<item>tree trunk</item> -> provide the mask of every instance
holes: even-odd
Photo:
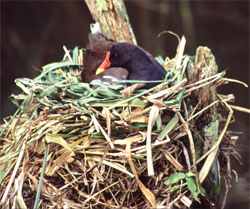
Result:
[[[192,122],[191,123],[195,130],[194,139],[196,151],[196,160],[209,150],[218,138],[219,132],[219,123],[217,111],[217,106],[213,105],[202,113],[198,118],[198,119]],[[195,62],[193,67],[189,69],[187,77],[193,82],[195,82],[212,76],[218,73],[218,67],[215,61],[215,58],[210,49],[206,47],[198,47],[196,51]],[[191,97],[191,101],[188,102],[188,107],[192,112],[196,107],[198,111],[210,105],[217,99],[216,94],[216,87],[214,83],[210,84],[196,90]],[[215,159],[210,169],[210,171],[203,184],[208,194],[210,200],[215,203],[219,201],[220,185],[219,178],[218,161],[216,156]],[[206,204],[205,201],[202,205]],[[202,137],[203,141],[200,141]],[[217,152],[218,155],[218,149]]]
[[[92,16],[95,21],[100,23],[102,32],[106,37],[115,41],[120,42],[126,42],[130,43],[137,44],[132,28],[130,24],[126,9],[123,0],[112,0],[108,1],[102,0],[85,0],[86,3],[90,11]]]

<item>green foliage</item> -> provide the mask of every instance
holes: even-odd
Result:
[[[163,56],[158,55],[160,56],[155,57],[155,58],[159,63],[159,64],[163,65],[164,61],[165,60],[161,57]]]
[[[195,199],[198,199],[198,195],[200,194],[204,196],[205,194],[205,189],[199,184],[197,176],[194,173],[190,172],[187,173],[179,172],[170,176],[164,183],[166,185],[172,185],[171,192],[175,191],[176,190],[181,186],[177,183],[181,180],[185,180],[187,184],[188,189],[192,194]]]
[[[161,140],[166,137],[166,136],[169,132],[173,130],[174,126],[175,127],[179,120],[179,118],[176,113],[175,115],[167,124],[162,131],[158,137],[158,140]]]

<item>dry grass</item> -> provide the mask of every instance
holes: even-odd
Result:
[[[173,75],[173,79],[148,90],[127,90],[125,99],[120,92],[124,87],[117,85],[104,86],[100,81],[94,81],[90,84],[80,83],[79,70],[81,65],[82,49],[75,48],[70,54],[67,50],[64,61],[44,66],[42,74],[33,79],[25,78],[16,80],[17,85],[22,89],[22,94],[12,96],[13,101],[18,105],[17,113],[5,119],[5,123],[1,125],[0,152],[0,195],[2,208],[81,208],[174,208],[182,208],[189,207],[194,200],[199,201],[200,193],[206,196],[200,185],[206,178],[219,153],[219,162],[226,175],[231,174],[230,161],[230,154],[233,153],[239,159],[238,155],[235,151],[235,140],[226,133],[233,113],[232,109],[237,108],[227,103],[233,100],[233,95],[223,96],[217,95],[213,102],[201,108],[199,102],[191,109],[188,102],[193,94],[205,86],[218,86],[229,81],[224,76],[224,71],[193,82],[187,79],[185,75],[188,68],[194,64],[193,57],[183,56],[183,50],[177,51],[176,59],[166,59],[164,65]],[[197,153],[197,145],[194,136],[198,129],[192,123],[213,107],[224,110],[228,115],[221,118],[217,117],[221,127],[218,131],[218,136],[208,150]],[[182,38],[179,49],[184,49],[185,42]],[[92,85],[101,85],[96,89],[92,89]]]

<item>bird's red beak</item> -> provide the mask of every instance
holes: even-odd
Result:
[[[102,73],[103,72],[110,67],[111,64],[109,59],[110,57],[110,52],[109,50],[106,54],[106,56],[104,60],[100,66],[98,68],[96,72],[96,75]]]

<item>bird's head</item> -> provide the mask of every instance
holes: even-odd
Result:
[[[136,46],[126,43],[116,43],[118,44],[114,44],[107,52],[104,60],[97,70],[95,74],[99,74],[103,72],[107,69],[113,67],[120,67],[127,68],[128,63],[133,59],[133,51],[136,50]]]

